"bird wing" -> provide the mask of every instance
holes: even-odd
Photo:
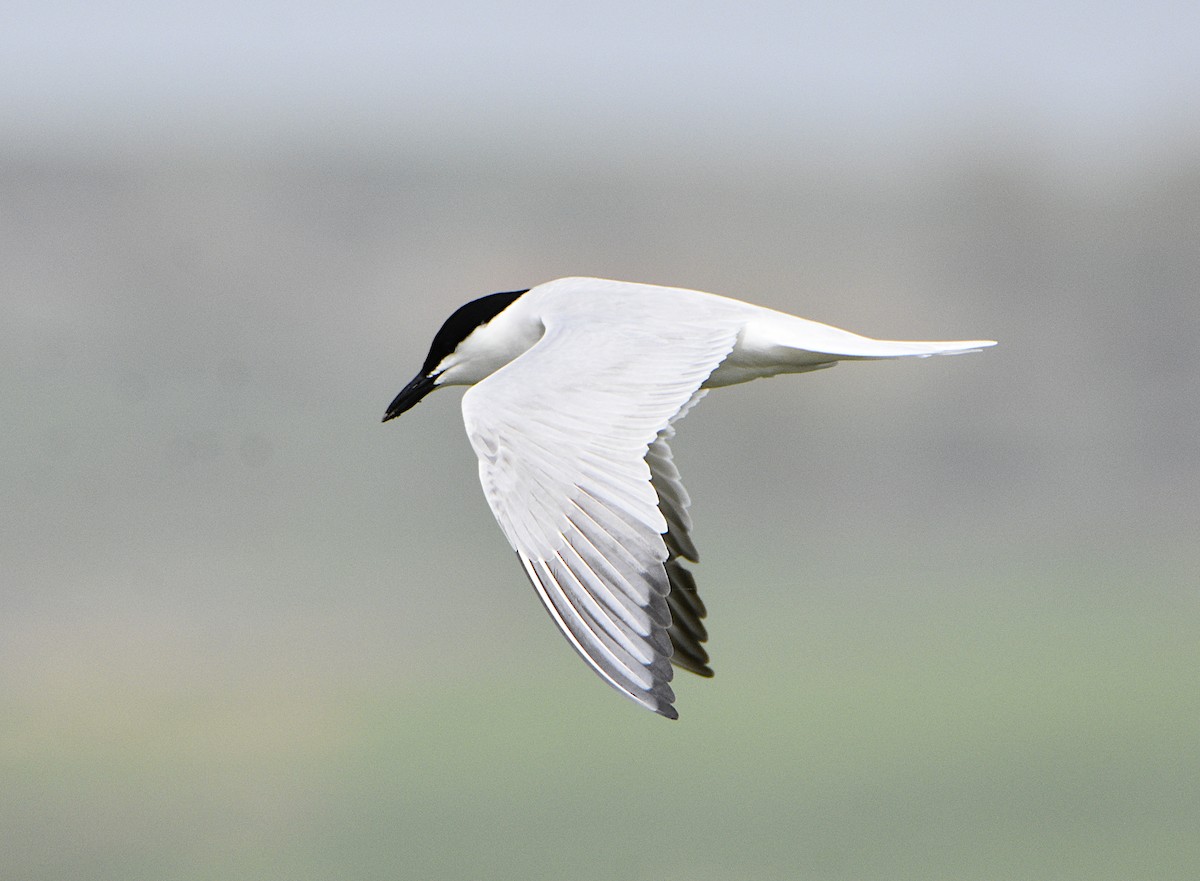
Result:
[[[479,460],[481,482],[490,507],[554,622],[587,663],[615,689],[661,715],[676,718],[670,683],[673,625],[688,666],[704,667],[698,598],[677,557],[694,553],[688,535],[687,500],[666,444],[672,419],[692,403],[701,384],[733,348],[739,327],[699,310],[684,316],[649,297],[612,302],[576,297],[568,310],[547,302],[543,310],[544,335],[532,348],[469,390],[463,398],[464,422]],[[673,580],[686,589],[674,600],[669,599]],[[672,609],[679,609],[679,623],[672,624]]]
[[[699,556],[690,534],[692,524],[688,511],[690,500],[672,456],[668,441],[676,434],[674,426],[707,392],[701,389],[664,427],[650,446],[646,458],[651,470],[651,481],[659,499],[659,507],[669,527],[663,537],[669,554],[665,567],[670,586],[667,602],[671,615],[671,624],[668,630],[673,649],[671,662],[676,666],[705,677],[711,677],[714,673],[708,665],[709,657],[703,645],[708,636],[703,620],[707,611],[699,596],[694,576],[683,564],[684,560],[699,562]]]

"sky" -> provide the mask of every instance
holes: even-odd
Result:
[[[0,120],[10,142],[105,144],[132,147],[210,139],[215,131],[254,145],[282,137],[368,142],[377,138],[446,138],[555,152],[564,149],[684,149],[699,139],[749,151],[876,148],[881,138],[919,148],[955,127],[977,128],[982,139],[1018,134],[1051,138],[1065,150],[1129,151],[1157,138],[1192,137],[1200,127],[1200,53],[1194,51],[1200,8],[1184,1],[1119,4],[1015,2],[886,4],[858,1],[820,6],[785,3],[372,3],[268,3],[8,3],[0,21]]]

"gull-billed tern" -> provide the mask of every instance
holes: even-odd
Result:
[[[489,505],[552,619],[585,661],[614,689],[663,716],[675,718],[672,665],[709,677],[704,606],[685,562],[699,559],[690,535],[689,499],[668,447],[677,423],[708,390],[784,373],[801,373],[831,366],[841,360],[870,360],[969,352],[995,344],[989,340],[932,342],[878,340],[741,301],[698,291],[591,278],[562,278],[527,290],[490,294],[460,307],[442,325],[417,376],[391,401],[384,422],[404,413],[435,388],[471,385],[462,400],[465,428],[479,461],[479,475]]]

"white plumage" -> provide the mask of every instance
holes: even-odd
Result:
[[[442,327],[422,371],[394,401],[385,420],[401,413],[435,387],[458,384],[473,385],[461,401],[466,429],[479,461],[480,480],[491,509],[553,620],[587,663],[616,690],[658,713],[674,718],[671,663],[710,676],[704,648],[703,606],[683,560],[696,560],[686,494],[668,449],[675,425],[707,390],[782,373],[811,371],[845,360],[867,360],[968,352],[995,344],[991,341],[915,342],[877,340],[740,301],[695,291],[589,278],[565,278],[514,294],[493,295],[464,306]]]

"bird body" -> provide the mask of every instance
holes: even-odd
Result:
[[[839,360],[867,360],[966,352],[993,345],[991,341],[927,342],[881,341],[733,299],[696,291],[590,278],[564,278],[525,291],[489,295],[464,305],[442,325],[421,371],[395,399],[384,418],[393,418],[442,385],[470,385],[462,401],[465,429],[479,460],[480,480],[493,513],[553,620],[586,662],[618,692],[661,714],[675,719],[671,664],[709,676],[703,607],[685,560],[696,561],[686,493],[668,447],[677,423],[708,390],[783,373],[800,373],[831,366]]]

